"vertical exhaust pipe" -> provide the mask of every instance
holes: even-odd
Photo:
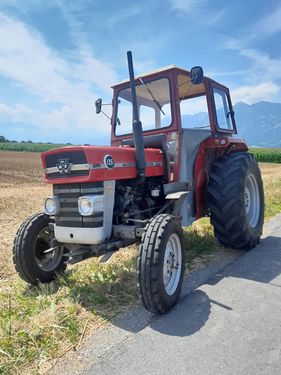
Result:
[[[145,171],[146,165],[144,147],[143,133],[142,128],[142,124],[139,118],[139,114],[137,102],[135,83],[133,64],[132,57],[132,52],[128,50],[127,55],[128,67],[129,73],[131,93],[132,97],[133,117],[133,122],[132,124],[134,140],[136,163],[137,172],[138,184],[142,184],[145,180]]]

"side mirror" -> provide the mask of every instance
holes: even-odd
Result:
[[[203,81],[204,75],[203,70],[201,66],[196,66],[192,68],[191,71],[190,76],[191,74],[191,80],[192,84],[197,85],[201,84]]]
[[[99,98],[95,101],[96,113],[97,114],[99,114],[101,112],[102,104],[102,100],[103,99]]]

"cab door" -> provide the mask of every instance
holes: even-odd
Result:
[[[229,91],[226,87],[218,85],[212,84],[212,95],[213,101],[216,132],[218,133],[237,134],[234,112],[230,98]]]

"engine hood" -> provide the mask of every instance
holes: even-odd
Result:
[[[135,148],[126,146],[122,147],[100,146],[69,146],[41,153],[42,164],[45,171],[45,176],[46,182],[54,184],[91,182],[115,180],[130,179],[136,178],[137,174],[135,155]],[[162,151],[159,149],[145,148],[146,170],[146,177],[159,176],[164,175],[164,165]]]

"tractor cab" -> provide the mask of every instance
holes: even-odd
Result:
[[[192,177],[195,157],[200,144],[209,137],[228,136],[237,133],[232,105],[228,88],[202,75],[200,80],[195,80],[192,76],[193,70],[191,72],[175,66],[169,66],[134,78],[139,116],[141,120],[145,147],[159,147],[168,153],[169,164],[168,181],[188,180]],[[112,87],[114,91],[111,141],[112,146],[129,145],[133,146],[132,121],[133,114],[132,95],[129,81],[125,81]],[[198,66],[192,69],[201,69]]]
[[[228,88],[209,78],[203,76],[203,71],[201,67],[195,67],[188,71],[175,66],[170,66],[136,77],[135,81],[136,100],[138,111],[142,124],[143,139],[145,148],[161,148],[164,157],[166,169],[166,182],[189,182],[192,190],[185,208],[183,208],[181,213],[184,225],[189,225],[193,220],[207,214],[207,195],[206,182],[208,178],[208,172],[213,162],[221,155],[220,145],[232,147],[232,135],[237,133],[233,109]],[[130,82],[126,81],[114,86],[111,142],[112,146],[123,146],[128,145],[134,148],[134,137],[132,132],[133,104]]]

